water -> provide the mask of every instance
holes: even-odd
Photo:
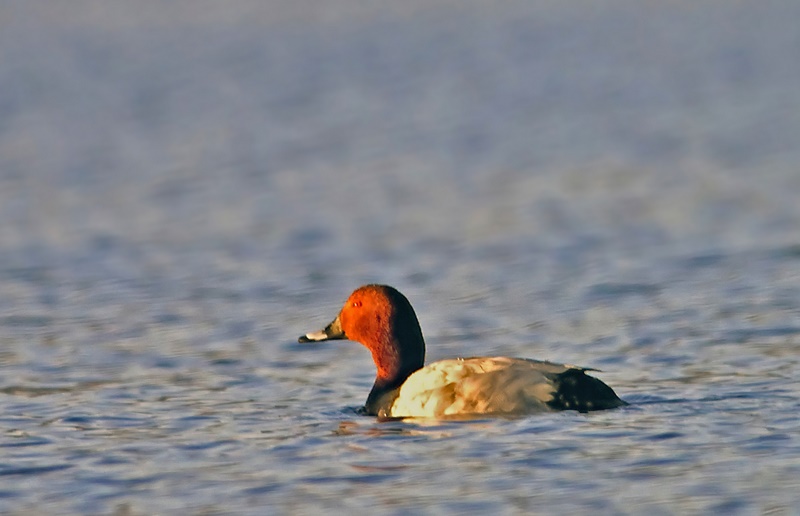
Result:
[[[184,514],[451,513],[800,513],[800,201],[800,109],[800,9],[795,1],[659,3],[614,0],[606,2],[407,3],[378,8],[347,1],[328,6],[306,2],[138,4],[6,2],[0,9],[0,473],[0,512],[7,514]],[[353,287],[369,282],[392,283],[416,306],[432,359],[480,354],[534,357],[590,366],[631,405],[619,410],[587,414],[567,412],[499,420],[382,422],[357,415],[375,374],[368,352],[356,344],[298,345],[295,337],[329,322]]]

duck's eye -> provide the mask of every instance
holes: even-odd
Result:
[[[352,307],[357,308],[361,306],[363,306],[362,305],[361,301],[356,301],[352,302]]]

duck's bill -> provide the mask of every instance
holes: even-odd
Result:
[[[341,325],[338,315],[330,324],[320,331],[305,334],[298,338],[298,342],[301,343],[316,342],[330,340],[345,339],[346,337],[341,327]]]

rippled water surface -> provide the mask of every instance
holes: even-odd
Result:
[[[116,6],[102,2],[6,2],[0,10],[0,512],[7,514],[172,514],[466,513],[799,514],[800,510],[800,121],[800,5],[796,2],[533,2],[467,3],[442,0],[379,7],[356,2],[133,3]],[[369,353],[354,342],[297,345],[296,336],[329,323],[352,288],[367,282],[390,283],[405,293],[417,309],[432,359],[485,354],[533,357],[590,366],[631,405],[620,410],[464,421],[385,421],[357,415],[375,376]]]

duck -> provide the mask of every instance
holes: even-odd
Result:
[[[594,369],[531,359],[496,356],[446,359],[424,365],[426,348],[418,318],[409,300],[395,288],[387,285],[369,284],[357,288],[348,298],[334,320],[322,330],[301,335],[298,339],[299,344],[342,339],[358,342],[370,350],[377,370],[374,384],[360,413],[381,418],[455,418],[469,416],[511,416],[550,411],[571,410],[582,412],[611,409],[627,405],[612,389],[600,380],[586,373]]]

